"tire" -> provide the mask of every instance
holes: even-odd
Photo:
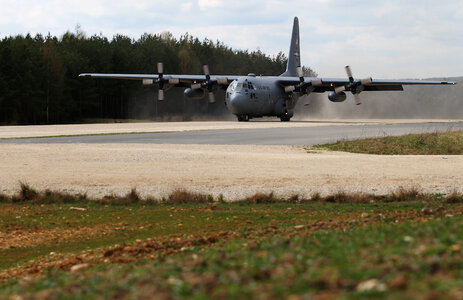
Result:
[[[286,116],[288,115],[284,115],[280,117],[281,122],[289,122],[291,118],[292,117]]]
[[[237,115],[237,118],[239,122],[245,122],[249,121],[249,116],[247,115]]]

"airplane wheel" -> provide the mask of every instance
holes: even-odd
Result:
[[[286,115],[280,117],[281,122],[289,122],[291,118]]]
[[[238,121],[242,122],[244,121],[246,121],[244,122],[249,121],[249,116],[247,115],[237,115]]]

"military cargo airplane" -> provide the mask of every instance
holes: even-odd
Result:
[[[226,90],[225,99],[225,105],[231,113],[237,116],[238,121],[247,121],[252,118],[267,116],[276,116],[282,121],[289,121],[293,115],[295,106],[300,97],[314,93],[320,93],[329,92],[328,99],[333,102],[342,102],[346,100],[346,92],[352,92],[357,105],[361,104],[359,93],[366,91],[403,91],[403,85],[454,85],[456,82],[444,81],[406,80],[388,80],[368,78],[362,79],[354,79],[350,66],[344,67],[348,77],[344,79],[334,78],[322,78],[304,77],[301,66],[300,53],[299,22],[295,16],[293,26],[292,35],[286,70],[281,76],[257,76],[251,73],[246,76],[226,75],[210,75],[208,65],[203,66],[204,75],[193,75],[163,74],[163,63],[157,63],[158,74],[106,74],[88,73],[80,74],[79,77],[105,78],[133,80],[140,80],[145,85],[157,84],[158,88],[158,100],[162,101],[165,97],[165,91],[172,87],[185,87],[184,94],[187,98],[203,99],[207,91],[210,103],[215,103],[214,93],[219,89]]]

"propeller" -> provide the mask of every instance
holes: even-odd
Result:
[[[372,79],[371,77],[363,79],[359,81],[355,81],[350,66],[346,66],[345,69],[350,83],[344,86],[339,86],[335,88],[335,93],[340,93],[346,91],[350,91],[354,96],[355,101],[356,105],[360,105],[361,103],[360,97],[359,94],[364,90],[366,86],[372,83]]]
[[[143,79],[142,83],[145,85],[151,85],[155,83],[158,84],[158,100],[161,101],[165,100],[166,82],[170,85],[176,85],[180,83],[180,79],[178,78],[170,78],[168,79],[164,78],[163,69],[163,63],[158,61],[157,66],[157,71],[158,77],[156,80],[150,79]]]
[[[203,65],[203,72],[205,76],[205,81],[201,83],[196,83],[191,85],[191,89],[196,90],[196,89],[205,88],[208,90],[208,94],[209,100],[210,103],[214,103],[216,100],[215,101],[214,89],[215,85],[220,84],[225,85],[229,82],[227,78],[221,78],[217,80],[211,80],[210,73],[208,65]]]
[[[295,91],[298,92],[303,95],[308,94],[313,91],[314,87],[322,84],[322,83],[321,79],[312,81],[305,82],[302,69],[301,67],[297,67],[296,69],[299,79],[300,83],[296,85],[286,86],[284,89],[286,93],[291,93]]]
[[[165,99],[164,86],[165,80],[163,76],[163,64],[162,62],[158,62],[157,65],[158,76],[159,76],[156,82],[158,83],[158,88],[159,86],[158,93],[158,99],[159,101],[163,101]]]
[[[203,70],[204,74],[206,77],[206,86],[208,91],[209,101],[210,103],[214,103],[215,101],[215,96],[212,89],[214,84],[210,79],[210,74],[208,65],[203,65]]]
[[[157,66],[157,70],[158,78],[156,79],[146,78],[142,80],[142,84],[145,85],[152,85],[156,83],[158,86],[158,100],[162,102],[165,98],[165,92],[169,87],[168,85],[166,90],[166,88],[165,84],[167,83],[170,85],[177,85],[181,82],[179,78],[170,78],[168,79],[164,78],[163,69],[163,63],[158,61]],[[169,77],[171,77],[170,74]]]

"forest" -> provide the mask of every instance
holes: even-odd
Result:
[[[182,88],[173,88],[167,92],[165,101],[157,101],[157,91],[155,86],[143,86],[140,81],[134,81],[78,78],[78,74],[86,72],[103,73],[157,73],[157,62],[163,62],[165,74],[202,74],[202,64],[209,64],[211,73],[233,75],[253,73],[267,75],[278,75],[285,71],[287,56],[282,52],[272,57],[260,51],[235,50],[219,41],[214,42],[208,39],[200,40],[188,34],[175,38],[168,32],[157,34],[144,34],[138,40],[122,35],[116,35],[109,39],[101,35],[87,36],[78,26],[74,32],[67,32],[61,36],[23,35],[4,37],[0,42],[0,124],[51,124],[76,123],[109,119],[135,119],[170,120],[174,116],[183,120],[190,120],[194,116],[214,116],[226,114],[222,93],[216,92],[217,102],[209,105],[207,99],[197,100],[185,99]],[[312,71],[308,68],[303,68],[307,73]]]

